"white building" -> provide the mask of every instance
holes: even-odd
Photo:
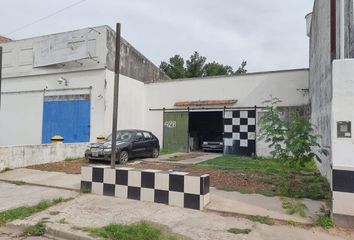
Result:
[[[63,136],[66,143],[95,141],[97,136],[111,133],[114,71],[114,31],[107,26],[103,26],[9,42],[4,44],[2,94],[2,107],[0,113],[0,145],[45,144],[55,135]],[[207,135],[214,134],[220,137],[224,136],[225,152],[230,153],[250,155],[254,154],[263,155],[268,153],[268,147],[263,143],[256,140],[256,128],[257,114],[261,109],[263,101],[275,96],[283,100],[282,106],[306,108],[309,103],[306,89],[308,89],[308,70],[304,69],[256,73],[234,76],[225,76],[196,79],[170,80],[155,66],[123,40],[121,55],[121,64],[118,129],[135,128],[149,130],[157,136],[164,148],[179,151],[188,151],[192,148],[197,150]],[[171,128],[166,121],[174,124]],[[183,106],[178,106],[180,102],[184,102]]]
[[[1,94],[0,127],[0,145],[16,145],[49,143],[52,136],[59,135],[64,137],[66,142],[82,142],[95,141],[97,136],[108,132],[111,127],[111,122],[114,67],[114,52],[115,34],[113,30],[106,26],[102,26],[62,33],[3,43],[3,74]],[[168,79],[168,77],[122,38],[121,51],[121,70],[120,109],[130,109],[124,114],[120,111],[119,128],[142,128],[143,110],[142,92],[143,82]]]

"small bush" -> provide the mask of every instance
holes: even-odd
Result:
[[[306,217],[306,210],[308,209],[306,205],[302,203],[298,200],[288,199],[284,198],[283,200],[282,198],[282,206],[286,211],[287,214],[292,215],[296,213],[300,215],[302,217]]]
[[[44,221],[41,221],[36,224],[32,226],[27,227],[24,231],[23,234],[25,236],[43,236],[46,230],[46,226]]]
[[[227,230],[229,233],[238,234],[249,234],[251,231],[251,229],[243,229],[235,228],[231,228]]]
[[[333,222],[329,214],[327,214],[319,216],[317,220],[315,222],[316,225],[321,227],[325,229],[328,229],[334,227]]]

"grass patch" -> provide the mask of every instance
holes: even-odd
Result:
[[[217,187],[216,189],[225,191],[229,192],[233,192],[236,191],[241,193],[242,194],[249,194],[253,192],[251,191],[246,188],[239,187],[227,186],[223,186],[221,187]]]
[[[56,198],[58,199],[50,200],[44,200],[35,205],[29,206],[25,206],[0,212],[0,225],[2,225],[15,220],[18,219],[23,219],[30,216],[35,213],[40,212],[47,209],[48,208],[63,202],[66,202],[72,199],[72,198],[65,199],[61,198]]]
[[[85,161],[85,158],[65,158],[64,161],[70,162],[71,161]]]
[[[22,235],[25,236],[42,236],[44,235],[46,230],[46,226],[45,221],[40,221],[34,225],[27,227],[24,231]]]
[[[306,217],[306,210],[308,209],[306,205],[298,200],[283,198],[282,201],[282,208],[286,210],[286,213],[290,215],[297,214],[302,217]]]
[[[251,231],[251,229],[243,229],[235,228],[231,228],[227,230],[229,233],[238,234],[249,234]]]
[[[292,220],[287,221],[287,224],[293,226],[298,226],[299,224],[299,223]]]
[[[262,224],[270,225],[274,225],[274,222],[267,216],[253,215],[255,216],[249,216],[248,219],[254,222],[258,222]]]
[[[84,230],[88,232],[93,236],[111,240],[131,240],[135,239],[144,240],[185,240],[190,238],[185,237],[181,235],[172,233],[166,226],[160,225],[145,221],[142,221],[128,225],[116,224],[111,224],[101,228],[89,228]]]
[[[332,220],[330,216],[330,214],[327,214],[319,216],[317,220],[315,221],[315,225],[319,226],[325,229],[329,229],[333,227],[334,225]]]
[[[174,152],[169,150],[161,149],[160,151],[160,155],[164,155],[176,153]]]
[[[276,195],[273,191],[269,190],[257,189],[256,188],[255,193],[263,195],[268,197],[272,197]]]
[[[236,174],[240,174],[255,182],[270,185],[274,191],[270,191],[266,189],[261,189],[253,190],[253,194],[255,192],[267,196],[280,196],[292,198],[308,198],[314,200],[330,199],[330,187],[326,178],[320,175],[313,162],[308,163],[303,167],[299,169],[294,169],[285,162],[284,162],[270,158],[258,158],[230,155],[226,155],[197,164],[195,165],[198,167],[204,167],[225,170]],[[232,186],[226,186],[222,188],[232,188]]]

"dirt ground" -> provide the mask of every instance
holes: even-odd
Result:
[[[175,163],[142,162],[137,161],[129,163],[127,165],[135,168],[144,169],[172,170],[174,170],[190,172],[208,174],[210,175],[210,181],[211,186],[224,189],[233,189],[237,188],[242,189],[247,189],[248,192],[254,192],[257,190],[271,190],[273,185],[258,182],[254,179],[247,178],[244,174],[238,172],[202,167],[192,167]],[[81,166],[88,163],[83,159],[79,160],[65,161],[60,162],[37,165],[31,166],[27,168],[46,171],[50,171],[63,172],[71,174],[80,174],[81,170]]]

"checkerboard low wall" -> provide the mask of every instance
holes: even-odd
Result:
[[[81,189],[90,189],[92,193],[101,195],[145,201],[160,203],[186,208],[202,210],[205,205],[209,202],[209,175],[205,174],[198,174],[185,172],[165,171],[146,169],[144,170],[124,167],[113,169],[107,166],[83,166],[81,170]]]

